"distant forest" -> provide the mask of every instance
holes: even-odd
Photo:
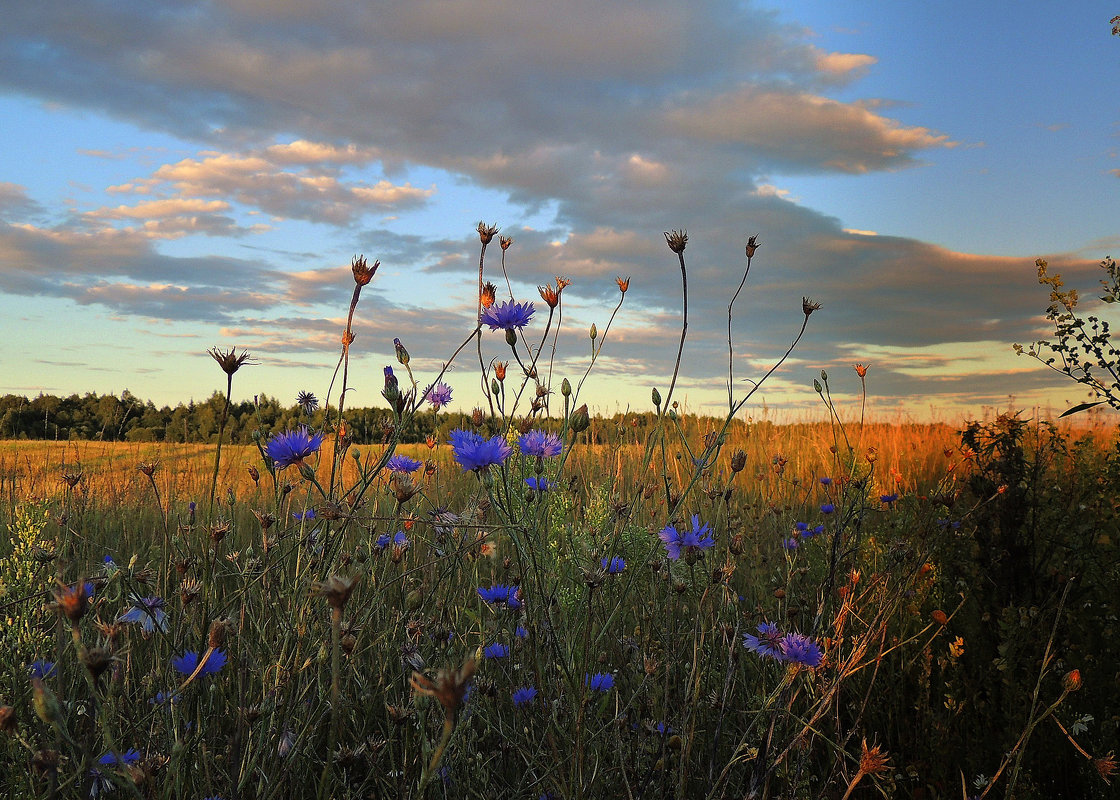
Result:
[[[217,390],[206,401],[159,407],[126,391],[119,396],[90,393],[60,397],[43,393],[34,398],[10,394],[0,397],[0,439],[77,440],[142,442],[215,443],[225,399]],[[318,409],[309,417],[297,404],[283,405],[278,399],[261,394],[251,400],[231,403],[224,442],[250,445],[255,430],[266,436],[304,424],[316,430],[324,425],[324,410]],[[399,435],[402,443],[423,442],[430,434],[445,442],[451,430],[470,426],[468,413],[424,410],[412,415]],[[344,414],[355,444],[379,443],[388,440],[394,419],[390,408],[346,408]],[[626,427],[637,433],[656,422],[654,412],[618,414],[609,419],[594,418],[586,440],[597,443],[617,441],[624,416]],[[337,408],[331,407],[331,420],[336,419]]]

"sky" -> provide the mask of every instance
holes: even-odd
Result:
[[[949,421],[1009,409],[1055,413],[1087,398],[1082,388],[1011,349],[1047,337],[1048,290],[1038,284],[1034,260],[1044,256],[1093,311],[1100,259],[1120,253],[1120,41],[1108,24],[1120,5],[1093,0],[1057,7],[1051,3],[671,0],[417,0],[397,2],[85,0],[80,2],[4,3],[0,41],[0,394],[131,393],[162,405],[206,398],[226,383],[208,348],[249,350],[255,363],[235,375],[235,400],[261,393],[292,403],[298,391],[327,395],[352,292],[351,259],[359,253],[381,265],[355,311],[347,405],[381,406],[382,367],[394,363],[394,336],[407,346],[417,382],[429,383],[476,325],[480,220],[514,239],[506,254],[491,244],[484,267],[501,300],[535,301],[537,312],[525,332],[545,376],[567,377],[595,412],[649,410],[651,387],[667,394],[682,333],[684,285],[664,232],[687,230],[687,336],[673,398],[689,411],[719,414],[751,392],[743,417],[820,417],[825,411],[812,383],[822,370],[845,417],[858,413],[862,388],[852,364],[867,364],[866,407],[872,417]],[[454,409],[468,410],[481,401],[479,355],[473,344],[449,365]],[[536,287],[566,277],[559,321],[542,341],[548,314]],[[757,388],[802,329],[804,296],[820,304],[793,353]],[[511,360],[501,333],[483,332],[482,360]],[[732,312],[729,355],[728,305],[743,278],[750,235],[760,243]],[[631,279],[624,299],[615,277]]]

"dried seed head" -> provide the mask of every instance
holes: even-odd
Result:
[[[499,236],[499,242],[500,246],[503,251],[508,250],[514,240],[511,236],[504,236]]]
[[[687,233],[682,229],[664,233],[665,238],[669,249],[675,253],[680,254],[685,250],[688,239]]]
[[[1079,669],[1074,669],[1064,674],[1062,681],[1063,689],[1067,692],[1077,692],[1082,686],[1082,678]]]
[[[360,580],[360,576],[345,578],[333,574],[324,581],[313,584],[312,591],[316,594],[325,598],[332,607],[340,613],[348,601],[353,590]]]
[[[154,462],[142,462],[138,464],[137,469],[143,474],[150,478],[153,476],[159,465],[158,461]]]
[[[472,656],[457,670],[440,670],[434,681],[418,671],[412,673],[410,684],[416,693],[436,698],[444,708],[448,718],[453,719],[464,697],[472,679],[477,665],[476,659]]]
[[[70,488],[74,488],[81,480],[84,474],[80,470],[76,472],[70,471],[63,473],[62,478],[61,478]]]
[[[745,468],[746,460],[746,453],[741,449],[737,449],[732,455],[730,461],[731,470],[736,473],[741,471]]]
[[[821,309],[821,304],[811,300],[807,297],[803,297],[803,312],[807,318],[809,316],[815,311]]]
[[[227,375],[231,376],[242,366],[246,364],[253,364],[250,353],[244,351],[240,354],[236,354],[236,348],[231,348],[227,352],[215,347],[208,350],[207,352],[219,365]]]
[[[629,276],[624,279],[621,277],[616,277],[616,282],[619,288],[621,293],[625,294],[629,286],[630,278]]]
[[[858,363],[853,365],[853,367],[858,377],[865,378],[869,365]]]
[[[1092,764],[1097,771],[1101,778],[1105,781],[1106,785],[1110,785],[1110,778],[1117,772],[1117,765],[1114,754],[1111,750],[1108,754],[1103,757],[1093,759]]]
[[[508,362],[496,362],[495,367],[495,377],[499,382],[504,381],[507,373]]]
[[[889,767],[889,757],[887,753],[882,752],[878,744],[869,749],[865,738],[861,744],[861,754],[859,771],[865,775],[875,775],[883,772]]]
[[[234,628],[236,623],[232,617],[227,619],[218,619],[213,621],[210,626],[208,633],[208,647],[212,649],[218,649],[224,646],[227,636]]]
[[[491,242],[494,236],[499,232],[500,228],[494,225],[488,225],[480,220],[477,226],[477,230],[482,244],[487,245]]]
[[[481,303],[483,308],[489,308],[496,302],[496,288],[494,284],[488,281],[483,286],[481,296]]]
[[[115,662],[118,661],[110,649],[106,647],[98,646],[84,651],[81,656],[81,660],[95,681]]]
[[[60,584],[59,588],[54,595],[58,610],[73,624],[77,624],[88,610],[90,598],[90,584],[82,578],[72,585]]]
[[[260,477],[260,473],[255,467],[250,465],[247,469],[248,473],[255,484],[259,484]]]
[[[752,258],[760,244],[757,240],[757,234],[749,237],[745,250],[747,258]]]
[[[375,261],[372,267],[369,266],[363,254],[352,258],[352,271],[355,282],[357,286],[365,286],[371,281],[380,264],[380,261]]]
[[[549,284],[544,285],[539,285],[538,288],[540,295],[546,304],[553,309],[557,307],[559,300],[559,293]]]
[[[180,596],[183,607],[187,606],[197,598],[201,590],[201,582],[196,578],[189,578],[181,582],[180,587]]]

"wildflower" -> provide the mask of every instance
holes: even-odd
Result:
[[[835,505],[830,503],[825,503],[820,506],[820,511],[824,514],[832,514],[835,510]]]
[[[611,690],[614,686],[614,680],[612,675],[608,673],[597,673],[594,675],[586,675],[586,682],[589,688],[593,691],[597,691],[605,693]]]
[[[880,496],[880,501],[884,504],[891,506],[899,499],[899,495],[896,493],[892,493],[890,494],[885,494]]]
[[[626,566],[624,558],[619,556],[608,558],[605,557],[601,559],[601,565],[607,574],[619,574],[623,572]]]
[[[520,639],[527,639],[529,635],[528,630],[522,626],[518,626],[515,630],[515,636]]]
[[[422,398],[432,405],[434,410],[438,410],[442,407],[447,405],[451,402],[452,388],[445,383],[439,382],[427,388]]]
[[[423,466],[422,462],[410,458],[402,454],[398,454],[393,456],[387,461],[386,465],[392,472],[401,473],[411,473]]]
[[[782,635],[775,624],[763,622],[757,626],[758,636],[744,634],[744,647],[762,656],[781,660],[785,659],[781,645]]]
[[[827,487],[832,485],[833,481],[831,477],[824,476],[826,477],[820,477],[819,481],[823,486]]]
[[[495,605],[505,604],[508,608],[515,610],[520,608],[522,604],[520,596],[520,587],[516,586],[496,584],[488,588],[480,586],[477,591],[481,599],[488,604]]]
[[[616,277],[616,282],[622,294],[625,294],[629,287],[630,278],[629,276],[624,279],[620,277]]]
[[[29,674],[32,678],[42,679],[57,676],[57,666],[55,662],[42,660],[37,660],[26,666]]]
[[[376,550],[383,550],[391,544],[396,547],[404,549],[408,547],[410,542],[404,531],[397,531],[391,538],[389,534],[381,534],[376,541],[375,546]]]
[[[87,581],[81,581],[71,585],[60,584],[60,590],[55,593],[55,599],[58,609],[75,625],[85,613],[88,608],[94,592],[93,584]]]
[[[312,434],[304,425],[294,430],[276,434],[271,437],[265,447],[265,452],[273,461],[276,467],[282,469],[292,465],[302,466],[304,460],[319,451],[324,437],[321,433]]]
[[[790,537],[782,540],[782,546],[784,550],[791,551],[797,549],[801,541],[796,537]]]
[[[195,651],[186,651],[183,656],[172,659],[171,664],[174,669],[182,674],[189,676],[193,674],[199,666],[199,654]],[[219,672],[226,662],[226,656],[222,650],[213,650],[201,668],[200,675],[209,675]]]
[[[823,651],[811,638],[797,633],[789,633],[780,640],[780,645],[784,660],[814,668],[820,665],[823,655]]]
[[[409,364],[410,356],[400,339],[395,337],[393,340],[394,344],[395,354],[399,363],[406,366]]]
[[[305,391],[301,391],[297,394],[296,403],[306,416],[311,416],[319,407],[319,401],[313,393]]]
[[[292,512],[293,519],[300,521],[310,521],[316,519],[316,513],[314,509],[308,509],[301,512],[300,511]]]
[[[664,543],[668,557],[672,560],[677,560],[681,557],[682,549],[689,555],[714,547],[715,542],[711,535],[710,525],[700,523],[698,515],[692,515],[692,530],[683,533],[671,525],[666,526],[659,535],[660,540]]]
[[[509,648],[505,644],[499,643],[493,643],[484,648],[483,652],[483,656],[488,659],[495,659],[504,658],[509,655]]]
[[[519,437],[518,444],[521,451],[525,456],[554,457],[559,455],[562,449],[562,443],[558,435],[539,430],[532,430]]]
[[[670,250],[678,254],[682,254],[686,247],[688,239],[687,233],[683,230],[674,230],[670,232],[664,232],[665,239]]]
[[[478,472],[486,472],[490,466],[502,464],[512,452],[512,448],[499,435],[485,440],[479,434],[461,429],[453,430],[449,436],[455,459],[464,471],[471,470]]]
[[[139,623],[145,636],[151,636],[157,627],[163,633],[168,633],[168,625],[167,616],[163,609],[165,602],[162,598],[155,596],[142,597],[134,596],[132,601],[133,607],[118,618],[117,622],[132,623]]]
[[[516,690],[512,693],[512,699],[515,706],[521,707],[533,703],[538,695],[538,690],[531,687],[524,687]]]
[[[120,767],[132,765],[139,761],[140,755],[136,749],[131,749],[122,754],[106,753],[98,760],[98,764],[103,767]],[[91,778],[90,791],[90,798],[96,798],[101,794],[115,790],[115,784],[99,768],[91,768],[89,773]]]
[[[171,694],[160,690],[155,696],[149,699],[149,704],[156,706],[171,706],[177,704],[181,698],[178,694]]]
[[[114,766],[129,765],[137,763],[140,758],[140,754],[134,747],[121,754],[108,753],[104,754],[97,762],[103,766]]]
[[[518,303],[511,300],[493,304],[484,310],[480,318],[480,323],[488,326],[491,331],[521,329],[527,325],[535,310],[531,302]]]
[[[543,478],[531,477],[525,479],[526,485],[531,489],[540,492],[549,491],[555,489],[557,485],[555,482]]]
[[[242,352],[240,355],[236,354],[236,348],[232,348],[228,351],[223,351],[215,347],[208,350],[207,352],[219,365],[228,376],[232,376],[240,367],[246,364],[252,364],[250,352]]]

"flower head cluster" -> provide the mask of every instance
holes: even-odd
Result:
[[[558,435],[539,430],[532,430],[519,437],[518,444],[521,451],[525,456],[554,457],[559,455],[562,449],[562,442]]]
[[[512,454],[512,448],[499,435],[486,440],[477,433],[460,429],[456,429],[449,434],[455,460],[459,463],[463,470],[486,471],[492,466],[501,464]]]
[[[319,451],[323,440],[323,435],[319,433],[312,434],[304,425],[294,430],[276,434],[271,437],[265,447],[265,452],[273,461],[277,468],[282,469],[292,465],[301,465],[304,460]]]
[[[512,693],[512,698],[514,705],[520,707],[528,705],[534,702],[538,694],[538,689],[531,687],[523,687],[516,690]]]
[[[823,658],[823,652],[819,645],[810,637],[797,633],[783,634],[773,623],[761,623],[758,627],[758,635],[745,634],[744,639],[744,646],[761,656],[813,668],[819,666]]]
[[[137,596],[132,599],[133,607],[118,618],[118,622],[131,623],[139,623],[144,634],[148,636],[152,635],[157,627],[164,633],[169,632],[167,616],[163,610],[165,602],[162,598],[155,596],[141,597]]]
[[[614,686],[614,679],[612,675],[608,673],[597,673],[594,675],[586,675],[586,682],[589,688],[593,691],[597,691],[605,693],[610,691]]]
[[[423,399],[430,403],[436,411],[447,405],[451,402],[452,388],[443,382],[439,382],[427,389],[424,394]]]
[[[535,310],[531,302],[518,303],[511,300],[500,303],[494,303],[484,310],[480,317],[480,324],[488,325],[491,331],[521,329],[527,325]]]
[[[626,566],[624,558],[620,556],[615,556],[610,558],[605,557],[601,559],[601,565],[607,574],[619,574],[623,572]]]
[[[422,466],[422,462],[411,458],[402,454],[396,454],[387,461],[386,465],[391,472],[402,473],[410,473],[414,472]]]
[[[174,669],[182,674],[189,676],[193,674],[199,665],[199,654],[194,651],[186,651],[183,656],[172,659],[171,664]],[[199,675],[208,675],[216,673],[225,665],[227,659],[223,651],[217,649],[212,651],[202,667]]]
[[[410,543],[408,538],[404,531],[398,531],[392,536],[386,533],[379,536],[374,545],[377,550],[382,550],[391,545],[402,549],[406,549]]]
[[[659,533],[660,540],[664,543],[668,557],[672,560],[678,560],[683,552],[687,555],[696,553],[714,547],[715,542],[711,534],[711,527],[707,524],[701,524],[698,514],[692,516],[692,530],[682,532],[670,524]]]
[[[526,485],[531,489],[540,492],[550,491],[556,488],[557,484],[554,482],[544,478],[530,477],[525,479]]]
[[[515,610],[521,608],[520,590],[518,586],[496,584],[490,587],[480,587],[476,590],[483,601],[492,605],[505,605],[509,608]]]
[[[32,678],[42,679],[57,676],[57,666],[55,662],[42,660],[36,660],[27,666],[29,674]]]
[[[483,650],[483,656],[488,659],[495,659],[504,658],[509,655],[509,647],[502,643],[495,642],[487,646]]]

